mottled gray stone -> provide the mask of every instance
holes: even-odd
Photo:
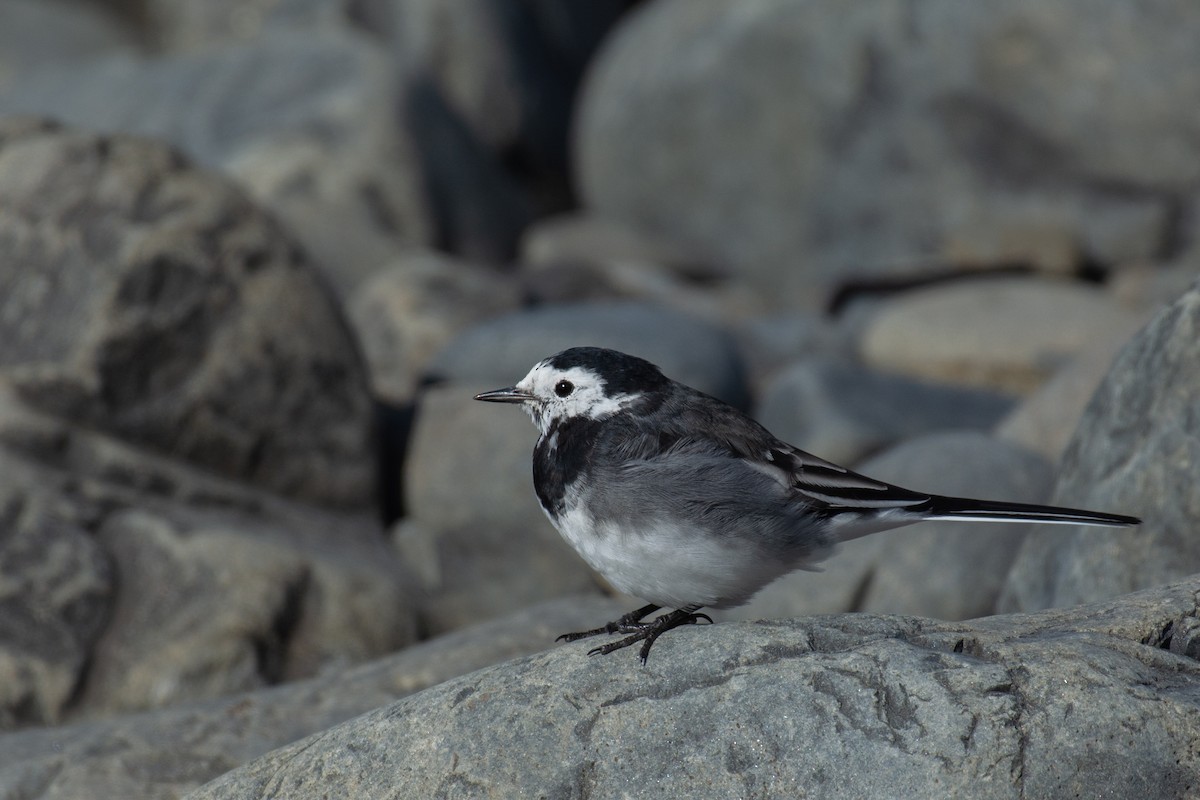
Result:
[[[1009,576],[1000,608],[1008,610],[1030,610],[1106,598],[1179,578],[1200,568],[1200,493],[1196,489],[1196,466],[1200,458],[1200,286],[1194,286],[1150,321],[1121,351],[1086,408],[1063,457],[1054,499],[1059,503],[1139,516],[1145,521],[1138,529],[1037,528],[1026,542]]]
[[[1132,333],[1117,325],[1114,330],[1108,331],[1094,338],[1080,353],[1016,406],[995,428],[996,436],[1037,452],[1056,463],[1060,460],[1072,437],[1083,412],[1096,389],[1107,374],[1116,355]]]
[[[42,723],[210,697],[302,677],[386,653],[415,639],[416,605],[411,598],[412,583],[376,522],[363,514],[306,505],[221,479],[178,460],[170,459],[22,406],[0,380],[0,495],[9,514],[0,514],[0,566],[12,563],[21,578],[13,584],[0,567],[0,583],[16,590],[20,614],[8,614],[0,661],[29,667],[0,692],[0,719],[6,724]]]
[[[569,797],[679,796],[989,798],[1088,796],[1100,787],[1117,797],[1187,797],[1200,779],[1200,758],[1194,745],[1200,733],[1200,664],[1164,649],[1161,633],[1197,617],[1196,579],[1101,606],[959,623],[864,615],[689,627],[664,635],[644,669],[629,650],[598,659],[584,655],[589,643],[578,643],[462,676],[269,754],[193,792],[191,800],[237,797],[370,798],[457,795]]]
[[[354,290],[348,304],[348,312],[363,349],[371,374],[371,382],[376,396],[396,404],[411,401],[421,378],[433,357],[460,331],[488,317],[511,311],[519,305],[519,290],[515,282],[498,272],[470,262],[460,261],[432,251],[414,251],[388,262]]]
[[[275,748],[464,673],[550,647],[556,634],[593,625],[595,620],[612,618],[621,611],[610,601],[596,596],[567,598],[556,604],[544,604],[432,640],[353,668],[327,672],[310,680],[157,711],[0,735],[0,796],[39,800],[78,800],[85,797],[175,800],[189,790]]]
[[[364,366],[332,295],[291,238],[227,179],[195,168],[162,144],[123,135],[105,136],[59,129],[24,119],[0,125],[0,246],[8,266],[0,272],[0,373],[24,402],[77,424],[107,431],[142,446],[275,491],[333,505],[363,506],[373,494],[372,417]]]
[[[150,59],[116,57],[94,60],[86,70],[66,68],[40,70],[0,90],[0,114],[38,114],[94,130],[125,132],[164,139],[204,166],[224,170],[240,180],[258,201],[278,215],[340,287],[349,288],[405,245],[436,245],[482,260],[503,260],[510,256],[530,213],[526,196],[420,72],[419,64],[397,65],[378,43],[339,25],[287,26],[251,41]]]
[[[54,494],[39,486],[25,463],[0,447],[0,731],[22,725],[57,723],[74,696],[94,645],[105,625],[115,590],[112,560],[78,521],[63,513]]]

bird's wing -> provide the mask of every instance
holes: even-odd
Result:
[[[791,489],[830,510],[914,509],[930,502],[931,495],[909,490],[867,477],[778,441],[776,446],[768,450],[765,459],[770,463],[784,465],[791,479]]]
[[[911,510],[919,513],[919,507],[931,501],[931,495],[912,491],[864,476],[781,441],[760,424],[721,402],[697,392],[686,401],[665,409],[653,423],[654,439],[643,451],[691,450],[711,452],[722,451],[729,457],[740,459],[756,470],[772,477],[784,488],[819,508],[834,511]]]

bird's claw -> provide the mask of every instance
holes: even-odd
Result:
[[[605,626],[591,631],[562,635],[555,641],[562,640],[571,641],[602,633],[618,633],[629,634],[625,638],[596,647],[588,651],[588,656],[608,654],[641,641],[640,660],[643,665],[647,662],[649,653],[653,644],[661,634],[674,628],[689,624],[697,624],[702,620],[709,625],[714,622],[707,614],[681,609],[660,616],[651,622],[641,622],[640,618],[650,612],[643,609],[643,613],[635,612]]]

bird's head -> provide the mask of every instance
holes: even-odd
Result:
[[[477,401],[520,403],[544,435],[555,422],[577,417],[599,420],[612,415],[635,404],[650,394],[662,391],[670,383],[655,365],[640,358],[609,349],[590,347],[577,347],[560,352],[537,363],[526,376],[513,386],[476,394]]]

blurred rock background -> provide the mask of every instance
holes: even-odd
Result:
[[[1200,10],[1183,0],[954,2],[722,0],[3,0],[0,4],[0,731],[0,797],[71,797],[105,777],[103,796],[174,797],[264,752],[415,689],[552,644],[539,618],[589,628],[627,609],[556,535],[532,497],[529,458],[536,434],[523,414],[472,402],[474,392],[515,382],[537,359],[574,344],[610,346],[650,358],[672,376],[743,407],[795,445],[893,482],[939,492],[1091,507],[1143,516],[1139,531],[924,525],[850,543],[821,572],[790,575],[723,619],[759,619],[856,610],[956,620],[1103,600],[1199,573],[1200,437]],[[229,724],[246,702],[252,732],[180,745],[161,731]],[[278,724],[288,702],[319,703],[303,722]]]

